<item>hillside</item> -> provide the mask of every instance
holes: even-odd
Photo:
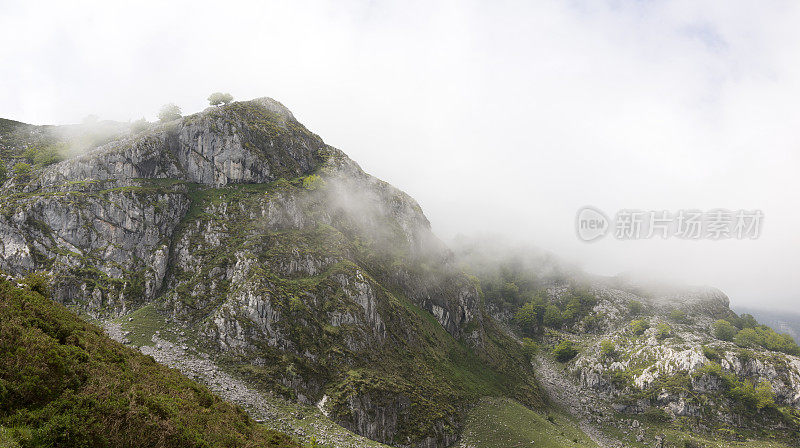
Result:
[[[463,239],[455,245],[456,257],[462,267],[480,277],[489,312],[532,352],[539,380],[554,402],[585,423],[587,431],[597,430],[609,437],[608,445],[641,446],[718,446],[728,446],[736,442],[745,442],[745,446],[762,446],[756,440],[787,443],[794,446],[800,442],[800,347],[787,335],[781,335],[746,314],[740,316],[730,310],[728,297],[714,288],[650,287],[623,279],[594,277],[564,266],[551,256],[532,249],[502,247],[502,243]]]
[[[256,424],[239,408],[221,400],[206,388],[157,363],[151,358],[111,340],[99,328],[80,319],[75,314],[40,294],[48,288],[42,278],[30,277],[26,284],[19,284],[3,274],[0,278],[0,423],[0,447],[52,446],[133,447],[300,447],[285,435]]]
[[[306,405],[320,404],[323,413],[346,428],[374,440],[399,445],[447,446],[458,438],[464,411],[484,395],[507,396],[535,409],[546,406],[522,349],[484,313],[478,285],[451,265],[449,250],[431,233],[429,223],[413,198],[363,172],[354,162],[302,126],[282,104],[265,98],[213,108],[175,121],[82,141],[78,153],[59,150],[76,146],[71,136],[82,134],[7,122],[0,152],[9,173],[0,193],[0,267],[16,275],[45,270],[53,275],[53,299],[96,319],[135,323],[145,319],[148,335],[129,335],[133,343],[152,346],[155,332],[208,357],[215,366],[263,390]]]
[[[796,446],[800,440],[800,349],[794,340],[731,310],[726,295],[716,289],[639,284],[629,279],[592,277],[538,250],[492,242],[460,240],[452,251],[435,236],[419,205],[407,194],[364,172],[355,162],[303,126],[285,106],[270,98],[223,105],[163,123],[103,123],[53,127],[0,120],[0,268],[43,292],[46,278],[50,297],[87,320],[103,325],[113,338],[194,379],[265,424],[263,428],[186,378],[106,339],[96,327],[84,323],[31,290],[4,283],[10,304],[23,299],[35,305],[6,305],[12,327],[5,351],[22,350],[27,342],[42,344],[65,363],[48,364],[37,357],[3,356],[9,384],[24,384],[55,368],[46,401],[20,401],[5,418],[3,436],[31,444],[62,437],[64,425],[79,428],[74,444],[154,442],[208,446],[291,442],[283,433],[309,445],[345,447],[380,446],[414,447],[571,446],[752,446]],[[149,399],[134,409],[128,390],[162,391],[160,383],[202,395],[200,403],[237,416],[216,421],[217,413],[197,409],[185,393]],[[71,322],[63,334],[53,326],[19,315],[23,311]],[[99,407],[125,421],[88,419]],[[96,364],[92,360],[86,337],[101,347]],[[214,434],[197,435],[194,428],[208,424]],[[126,382],[111,391],[113,375],[121,375]],[[103,379],[103,388],[88,382],[94,375]],[[140,437],[147,424],[159,428]]]

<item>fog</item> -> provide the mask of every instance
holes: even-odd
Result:
[[[365,170],[416,197],[439,236],[446,241],[460,234],[495,234],[540,247],[599,275],[631,272],[721,288],[735,304],[792,310],[800,298],[800,237],[795,230],[800,219],[800,125],[800,26],[800,4],[794,2],[617,1],[459,2],[136,2],[123,5],[100,1],[52,2],[0,1],[0,116],[36,124],[78,123],[91,114],[114,120],[154,119],[160,106],[172,101],[189,114],[203,109],[211,91],[229,91],[237,100],[269,95],[286,105],[302,123],[360,163]],[[575,212],[588,204],[612,216],[620,209],[663,210],[699,209],[762,210],[765,224],[758,239],[685,241],[676,238],[621,241],[610,236],[593,243],[580,242],[575,233]]]

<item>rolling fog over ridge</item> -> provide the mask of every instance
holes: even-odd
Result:
[[[798,166],[797,117],[792,99],[798,97],[796,7],[782,5],[733,11],[689,3],[586,6],[549,3],[525,7],[522,15],[509,6],[381,5],[353,2],[344,7],[323,3],[247,14],[235,5],[221,12],[200,7],[193,21],[165,24],[166,18],[149,17],[146,6],[116,11],[119,22],[98,19],[106,7],[100,3],[77,8],[55,5],[35,18],[43,32],[23,46],[2,46],[4,91],[0,94],[0,116],[38,124],[79,122],[88,114],[124,121],[153,116],[163,102],[174,101],[188,114],[203,109],[207,92],[225,88],[239,100],[268,95],[286,104],[307,127],[346,152],[368,172],[404,190],[420,203],[435,231],[445,242],[460,234],[494,233],[543,248],[596,274],[609,275],[631,271],[718,287],[731,297],[732,304],[791,309],[797,301],[800,240],[795,229],[799,218],[800,186],[794,174]],[[618,210],[757,209],[765,213],[763,233],[757,240],[682,241],[677,238],[622,241],[609,237],[589,245],[576,239],[574,224],[576,209],[590,204],[612,215]],[[21,32],[34,17],[24,4],[11,4],[4,10],[1,35],[4,42]],[[81,31],[64,39],[62,32],[77,26]],[[298,19],[306,24],[301,34],[291,23]],[[169,12],[179,12],[185,5],[168,5]],[[235,70],[245,64],[254,70]]]

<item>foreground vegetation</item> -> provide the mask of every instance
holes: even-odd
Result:
[[[206,388],[157,363],[150,358],[111,340],[97,327],[83,321],[71,312],[44,296],[47,292],[46,283],[35,277],[28,280],[29,285],[21,288],[12,281],[0,279],[0,377],[0,447],[49,446],[78,447],[298,447],[297,443],[284,434],[266,429],[255,423],[239,408],[223,401],[209,392]]]

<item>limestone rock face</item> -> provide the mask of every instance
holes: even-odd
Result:
[[[154,310],[192,345],[262,387],[305,403],[316,403],[325,395],[330,416],[347,428],[379,441],[412,446],[447,446],[458,434],[458,414],[470,398],[459,384],[429,373],[438,368],[457,370],[448,363],[463,363],[466,355],[481,357],[505,336],[488,336],[477,286],[453,266],[451,253],[433,234],[420,206],[405,193],[363,172],[357,164],[302,126],[281,103],[264,98],[214,108],[136,133],[113,134],[83,153],[6,180],[0,192],[0,269],[19,276],[36,271],[48,271],[54,279],[53,298],[99,318],[114,318],[144,308]],[[491,368],[492,361],[517,369],[513,391],[539,404],[536,386],[519,353],[506,360],[475,362],[464,368]],[[18,125],[11,146],[0,146],[0,162],[9,163],[42,139],[40,128]]]

